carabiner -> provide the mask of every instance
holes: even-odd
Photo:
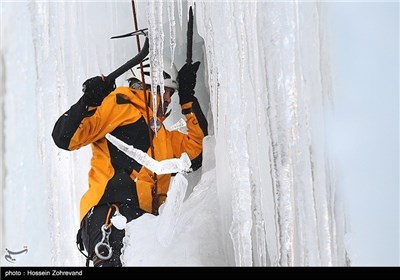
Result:
[[[105,223],[101,228],[102,233],[102,237],[101,241],[96,244],[95,248],[95,252],[98,257],[103,260],[107,260],[111,258],[112,254],[112,248],[109,244],[109,236],[111,233],[111,226],[107,232],[107,226]],[[108,255],[104,256],[101,254],[105,252],[99,252],[101,246],[104,246],[108,252]]]

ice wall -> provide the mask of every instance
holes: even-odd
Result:
[[[76,152],[68,152],[58,149],[51,138],[51,134],[55,120],[82,96],[81,85],[88,78],[102,73],[108,74],[137,53],[132,37],[129,43],[116,44],[108,38],[113,35],[122,34],[133,29],[132,16],[130,3],[98,2],[44,2],[28,1],[26,2],[2,2],[1,46],[3,61],[2,67],[6,78],[2,95],[7,106],[4,107],[5,165],[6,169],[4,191],[4,227],[7,229],[2,241],[3,247],[13,251],[20,251],[24,245],[28,247],[28,253],[17,257],[15,265],[82,265],[85,261],[76,248],[75,242],[76,232],[79,227],[79,200],[87,186],[87,176],[90,160],[90,148],[86,147]],[[2,258],[2,264],[11,265]]]
[[[27,4],[6,5],[2,4],[2,28],[1,45],[3,78],[2,89],[2,99],[5,104],[2,111],[4,116],[3,137],[4,141],[1,158],[4,163],[4,171],[2,178],[2,191],[4,191],[2,223],[4,227],[4,236],[2,233],[2,253],[7,249],[16,252],[27,246],[29,254],[18,256],[18,264],[43,265],[49,263],[51,258],[50,251],[51,246],[48,223],[48,215],[41,215],[52,211],[48,206],[47,188],[44,184],[44,175],[39,156],[38,125],[37,117],[38,111],[36,105],[36,70],[34,58],[34,47],[30,22],[30,12]],[[20,24],[20,18],[27,18],[26,24]],[[5,14],[14,15],[7,20],[3,19]],[[1,263],[10,265],[2,255]]]
[[[326,155],[324,137],[324,110],[329,109],[329,73],[325,66],[329,58],[324,51],[324,30],[320,17],[323,10],[315,3],[292,3],[240,2],[209,3],[198,1],[196,5],[196,17],[199,33],[204,38],[210,98],[216,141],[216,161],[217,187],[221,209],[222,235],[232,237],[224,239],[229,263],[237,265],[345,265],[342,218],[337,226],[334,185],[330,173],[329,159]]]
[[[335,189],[324,138],[324,114],[330,107],[330,73],[323,17],[324,9],[315,3],[209,2],[195,1],[195,15],[197,31],[204,41],[205,80],[210,96],[210,137],[214,140],[207,141],[206,150],[215,149],[215,158],[204,156],[204,163],[214,167],[215,180],[210,180],[210,172],[206,172],[187,200],[182,205],[183,209],[198,209],[200,213],[191,211],[182,211],[177,223],[177,233],[172,238],[172,244],[165,245],[153,235],[161,230],[157,225],[164,217],[152,218],[147,227],[140,219],[131,223],[126,241],[127,247],[123,258],[128,265],[217,265],[259,266],[346,265],[346,255],[343,242],[344,220],[336,202]],[[208,236],[209,249],[199,250],[196,236],[199,232],[197,220],[204,208],[209,210],[202,221],[212,232],[219,231],[219,236]],[[207,200],[203,192],[217,192],[217,201]],[[192,242],[185,243],[185,236],[192,236]],[[196,86],[196,92],[202,94],[202,87]],[[158,20],[157,16],[150,14],[150,20]],[[205,190],[204,181],[211,185]],[[151,246],[143,246],[143,240]],[[144,258],[150,253],[152,258]],[[169,254],[175,258],[165,258]],[[136,252],[149,252],[142,255]],[[134,236],[141,236],[139,241]],[[181,259],[182,253],[187,258]]]

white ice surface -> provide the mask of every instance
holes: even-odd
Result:
[[[396,93],[374,101],[367,111],[362,105],[372,98],[354,84],[352,99],[335,99],[330,62],[339,60],[340,56],[332,58],[329,51],[332,47],[349,49],[354,39],[365,34],[358,29],[340,41],[344,33],[353,29],[343,26],[337,38],[343,45],[330,44],[326,27],[328,10],[335,19],[341,14],[334,3],[247,1],[188,1],[195,4],[193,61],[202,61],[197,75],[196,94],[209,122],[209,136],[205,140],[203,168],[193,173],[178,176],[175,195],[172,187],[163,212],[157,217],[147,214],[127,225],[126,247],[123,258],[125,265],[227,265],[262,266],[345,265],[352,261],[357,265],[373,264],[399,264],[398,235],[398,160],[394,159],[393,150],[398,151],[397,123],[388,109],[398,103],[398,90],[376,88],[372,93]],[[1,146],[2,250],[18,251],[27,246],[28,253],[17,256],[14,265],[2,258],[1,265],[58,266],[84,266],[84,259],[75,247],[76,232],[79,227],[79,199],[87,188],[87,174],[90,162],[90,147],[73,152],[62,151],[54,145],[51,135],[55,120],[82,96],[81,85],[89,77],[109,73],[137,54],[136,38],[109,40],[111,36],[126,33],[133,30],[131,1],[85,2],[30,2],[1,2]],[[186,43],[187,1],[178,1],[173,5],[174,15],[167,13],[172,4],[165,4],[150,17],[149,8],[155,6],[143,1],[137,1],[139,27],[150,27],[154,36],[154,59],[162,53],[171,56],[179,69],[186,61]],[[377,12],[397,11],[394,15],[376,20],[366,33],[381,37],[380,53],[392,53],[386,44],[398,49],[392,41],[399,34],[383,25],[398,24],[398,3],[372,4],[366,18],[363,3],[351,10],[347,10],[347,25],[369,19],[377,19]],[[164,123],[169,129],[182,118],[176,93],[172,100],[172,114]],[[342,63],[337,73],[343,73],[350,58],[365,57],[365,50],[372,45],[368,40]],[[383,71],[397,59],[382,60],[376,59],[379,71]],[[382,83],[366,72],[362,84]],[[376,131],[394,141],[373,140]],[[354,133],[354,127],[365,127],[362,139]],[[372,114],[371,127],[362,121]],[[368,172],[361,173],[365,161],[369,163]],[[387,77],[398,73],[398,67],[394,67]],[[127,84],[122,77],[117,80],[118,85]],[[367,228],[361,219],[366,219],[372,224]],[[341,76],[350,84],[356,80]],[[390,129],[380,130],[384,122]],[[362,210],[369,214],[365,217],[358,213]],[[368,52],[368,60],[376,54]],[[393,24],[386,20],[397,19]],[[359,155],[371,154],[366,158]]]

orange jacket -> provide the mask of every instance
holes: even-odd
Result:
[[[148,153],[151,157],[150,138],[143,90],[136,90],[126,87],[118,87],[104,99],[101,105],[97,107],[87,107],[83,102],[82,98],[60,117],[56,123],[52,135],[54,140],[58,147],[68,150],[74,150],[91,143],[93,153],[91,161],[91,168],[89,174],[89,188],[81,199],[80,208],[81,221],[93,206],[104,203],[132,203],[137,207],[147,212],[152,212],[152,190],[154,183],[150,171],[120,151],[104,137],[108,132],[128,144]],[[163,125],[155,136],[153,133],[154,156],[157,161],[178,157],[185,151],[192,161],[192,168],[195,170],[201,166],[202,156],[202,140],[207,133],[207,122],[196,99],[181,106],[186,117],[188,130],[187,135],[177,131],[167,131]],[[165,199],[164,195],[168,191],[171,175],[157,175],[157,194],[161,194],[159,198],[159,206]],[[148,107],[151,119],[153,115],[152,108]]]

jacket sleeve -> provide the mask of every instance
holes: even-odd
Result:
[[[186,152],[191,160],[193,170],[196,170],[201,167],[202,163],[202,147],[203,138],[208,135],[208,124],[196,97],[193,102],[189,102],[182,105],[182,113],[186,116],[187,130],[187,135],[177,131],[171,131],[172,143],[175,157],[179,157],[183,152]]]
[[[101,105],[97,107],[88,107],[83,103],[82,98],[57,120],[52,133],[53,140],[58,147],[67,150],[75,150],[81,147],[94,142],[102,138],[108,133],[112,132],[116,127],[133,122],[137,121],[141,116],[140,112],[133,106],[131,106],[126,102],[118,102],[122,95],[118,94],[114,91],[104,99]]]

